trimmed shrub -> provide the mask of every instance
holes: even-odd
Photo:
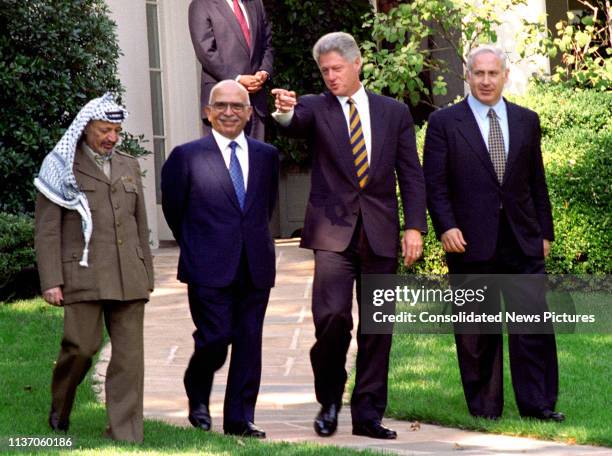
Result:
[[[0,187],[0,211],[14,213],[33,212],[35,190],[32,181],[39,168],[43,158],[54,146],[79,110],[87,101],[109,91],[121,92],[121,88],[117,73],[117,64],[119,53],[115,32],[115,24],[108,18],[108,8],[103,0],[2,0],[0,7],[0,105],[4,107],[0,112],[0,173],[2,180]]]
[[[525,96],[511,98],[515,102],[539,113],[542,129],[542,150],[553,213],[556,240],[552,245],[551,254],[547,260],[547,271],[554,274],[612,274],[612,160],[612,93],[593,90],[577,90],[553,84],[534,83]],[[411,268],[410,272],[438,274],[447,272],[442,249],[429,220],[429,232],[425,239],[424,259]],[[425,127],[417,132],[419,151],[422,151]]]
[[[0,302],[18,296],[31,295],[33,290],[38,291],[39,287],[37,276],[34,271],[35,260],[34,243],[34,227],[32,219],[26,216],[19,216],[11,214],[0,213]],[[24,278],[29,277],[28,283],[20,283],[19,287],[15,279],[20,276]]]

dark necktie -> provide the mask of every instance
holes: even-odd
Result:
[[[236,148],[238,145],[235,141],[231,141],[229,145],[231,149],[231,154],[230,158],[229,171],[230,175],[235,191],[239,204],[241,209],[244,209],[245,193],[244,179],[241,167],[236,154]]]
[[[249,49],[251,45],[251,41],[249,29],[246,19],[240,6],[238,0],[233,0],[233,5],[234,13],[242,30],[244,36],[249,47]]]
[[[494,109],[490,108],[488,112],[489,124],[488,148],[491,160],[499,182],[501,184],[503,180],[505,169],[506,159],[504,141],[502,131],[496,116]]]
[[[368,181],[369,169],[366,146],[359,114],[356,108],[353,100],[350,97],[347,102],[349,105],[350,142],[351,146],[358,180],[360,188],[364,187]]]

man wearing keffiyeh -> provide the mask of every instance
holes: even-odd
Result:
[[[43,297],[49,304],[64,307],[64,332],[58,359],[54,369],[51,389],[52,397],[49,425],[53,430],[66,432],[77,388],[92,364],[92,358],[101,346],[104,321],[110,335],[112,351],[106,377],[107,435],[113,439],[138,442],[143,441],[143,380],[144,376],[143,333],[144,304],[153,288],[153,271],[140,168],[136,159],[115,149],[127,111],[108,93],[87,103],[80,111],[55,147],[45,158],[35,182],[37,189],[35,247]]]

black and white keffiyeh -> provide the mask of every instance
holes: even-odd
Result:
[[[78,142],[81,137],[86,126],[91,120],[100,120],[115,123],[122,123],[127,116],[127,111],[120,105],[116,103],[112,93],[108,92],[102,96],[89,101],[79,112],[60,140],[43,161],[38,177],[33,180],[37,189],[52,202],[67,209],[79,211],[82,221],[82,230],[85,243],[80,265],[86,267],[88,266],[88,249],[93,229],[93,223],[91,213],[86,195],[79,188],[73,170],[73,164]]]

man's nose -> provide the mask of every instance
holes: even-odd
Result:
[[[114,143],[117,142],[119,137],[117,132],[113,131],[109,133],[109,135],[108,139],[112,142]]]

